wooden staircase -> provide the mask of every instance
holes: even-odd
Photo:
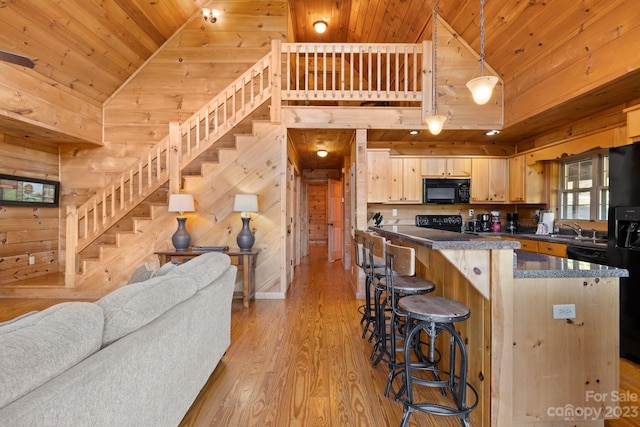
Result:
[[[257,165],[249,150],[241,160],[233,158],[239,146],[250,149],[261,138],[266,138],[274,150],[268,153],[273,164],[282,164],[281,149],[287,144],[282,140],[283,102],[313,105],[341,103],[345,106],[357,106],[364,102],[380,101],[419,105],[423,115],[430,104],[431,83],[425,70],[430,69],[430,42],[419,45],[391,45],[310,44],[284,43],[274,40],[271,51],[183,123],[170,123],[168,136],[153,147],[136,162],[80,206],[67,206],[64,248],[64,281],[56,270],[54,278],[40,281],[54,284],[45,296],[99,295],[125,283],[135,267],[155,257],[152,252],[167,249],[167,234],[175,231],[175,216],[167,212],[167,196],[184,188],[189,192],[210,191],[199,187],[212,176],[224,169],[223,180],[230,188],[216,189],[215,197],[230,198],[237,190],[233,186],[249,168],[255,167],[273,179],[282,170],[269,170],[268,164]],[[9,289],[0,285],[0,296],[16,293],[19,286],[14,282]],[[273,206],[282,201],[282,193],[272,196]],[[122,253],[133,254],[124,260]],[[229,168],[219,168],[223,163]]]
[[[229,136],[236,127],[246,126],[246,119],[262,107],[271,96],[272,84],[273,53],[269,53],[182,124],[174,123],[169,125],[169,135],[153,147],[135,164],[126,170],[82,205],[67,207],[65,262],[65,288],[74,289],[81,287],[94,269],[103,269],[106,283],[113,281],[114,277],[105,265],[108,252],[116,252],[124,244],[133,244],[127,235],[137,235],[145,230],[144,223],[151,223],[160,215],[158,205],[163,205],[162,211],[166,212],[167,194],[178,192],[182,182],[181,175],[191,173],[198,168],[196,160],[211,164],[216,160],[219,150],[232,148],[234,144],[233,138]],[[130,266],[131,260],[120,260],[120,266]]]

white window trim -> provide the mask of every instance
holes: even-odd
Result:
[[[572,163],[588,159],[592,159],[592,185],[590,190],[591,200],[589,212],[589,221],[606,221],[608,218],[599,218],[600,191],[609,189],[608,185],[605,185],[604,179],[602,175],[604,163],[603,162],[604,157],[608,156],[608,150],[600,150],[592,153],[573,156],[568,157],[560,161],[559,176],[558,203],[560,220],[577,220],[562,217],[563,207],[563,195],[567,192],[572,192],[575,190],[565,190],[565,167],[567,163]],[[578,219],[578,221],[587,221],[587,219]]]

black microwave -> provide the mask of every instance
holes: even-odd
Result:
[[[423,179],[423,203],[437,203],[442,204],[465,203],[469,203],[470,199],[470,179]]]

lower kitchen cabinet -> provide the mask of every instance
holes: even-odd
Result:
[[[565,244],[549,242],[539,241],[538,244],[538,253],[550,255],[558,257],[567,258],[567,245]]]

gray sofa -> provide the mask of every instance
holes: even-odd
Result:
[[[0,426],[177,426],[206,382],[230,344],[231,303],[237,268],[231,265],[228,256],[216,252],[203,255],[172,269],[164,275],[121,287],[96,302],[67,302],[0,324]]]

